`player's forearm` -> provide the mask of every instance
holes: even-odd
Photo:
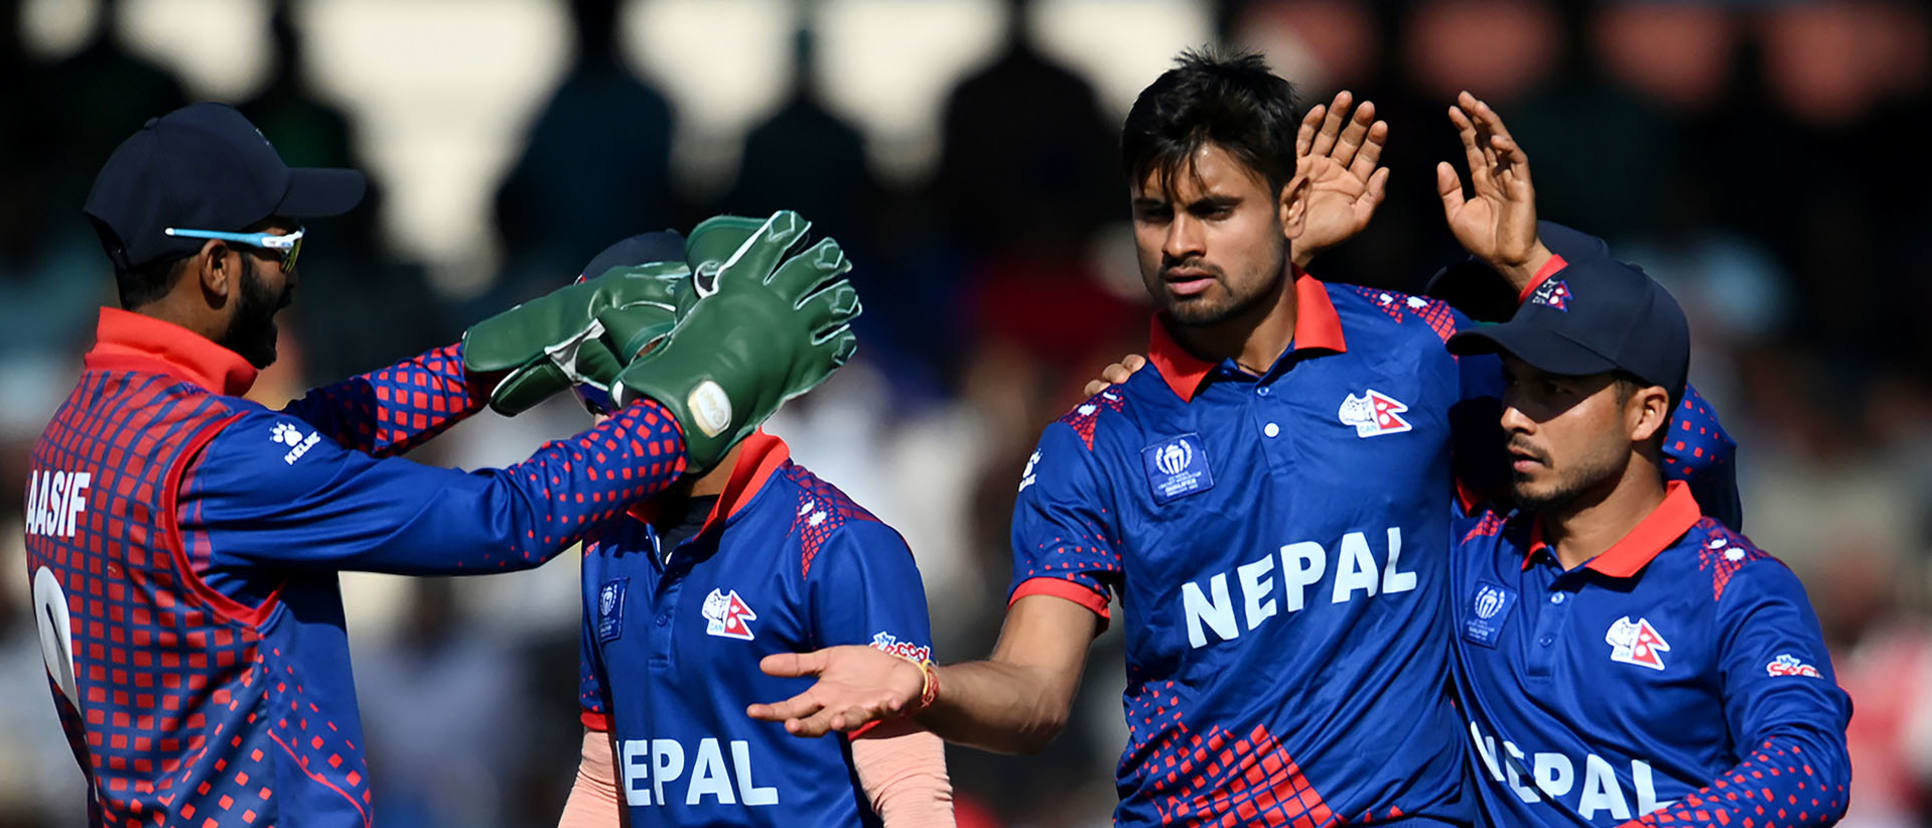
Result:
[[[951,786],[945,763],[944,745],[939,737],[902,720],[878,728],[851,742],[852,762],[873,810],[887,828],[951,828],[954,824]]]
[[[503,469],[473,474],[418,465],[404,458],[362,458],[289,504],[280,499],[220,517],[222,524],[247,532],[289,526],[279,542],[246,544],[246,557],[339,569],[418,575],[450,575],[513,571],[537,567],[572,546],[594,527],[623,514],[631,504],[663,490],[679,479],[685,466],[681,433],[673,419],[654,403],[642,400],[586,432],[545,445],[526,460]],[[241,542],[216,536],[213,545],[216,556]],[[361,516],[357,521],[324,519],[350,513]]]
[[[1842,734],[1831,734],[1815,728],[1794,726],[1755,740],[1756,746],[1741,763],[1719,774],[1710,785],[1662,809],[1626,823],[1624,827],[1666,825],[1696,828],[1743,825],[1748,817],[1770,824],[1801,826],[1828,826],[1838,823],[1849,805],[1850,763]]]
[[[614,828],[624,822],[623,809],[619,801],[614,759],[609,733],[585,729],[578,771],[559,822],[559,828]]]
[[[1049,670],[989,660],[946,665],[937,669],[939,691],[931,706],[915,715],[916,722],[946,740],[1000,753],[1034,753],[1044,748],[1066,725],[1074,688],[1064,687]]]
[[[399,455],[427,441],[480,410],[488,396],[476,387],[479,378],[465,374],[460,343],[439,347],[391,366],[316,389],[285,407],[283,411],[312,424],[341,446],[379,456]]]

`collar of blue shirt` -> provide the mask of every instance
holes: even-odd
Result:
[[[1602,574],[1618,578],[1628,578],[1635,575],[1660,553],[1674,544],[1704,516],[1687,483],[1680,481],[1669,481],[1665,500],[1629,532],[1608,549],[1589,561],[1585,566]],[[1539,551],[1546,551],[1554,559],[1555,553],[1543,539],[1542,521],[1533,519],[1529,546],[1522,565],[1526,571]]]
[[[1346,343],[1339,317],[1323,283],[1299,268],[1294,268],[1297,305],[1296,333],[1289,352],[1313,348],[1346,353]],[[1185,402],[1191,401],[1216,364],[1204,361],[1187,352],[1169,333],[1161,316],[1155,313],[1150,322],[1149,361],[1156,367],[1173,392]]]
[[[742,441],[740,453],[723,490],[713,505],[697,535],[707,533],[739,511],[757,495],[774,472],[790,459],[789,446],[781,439],[758,429]],[[628,514],[649,524],[655,516],[654,501],[648,499],[632,506]]]

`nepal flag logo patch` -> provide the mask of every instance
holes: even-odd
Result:
[[[1399,415],[1409,410],[1406,404],[1371,388],[1359,397],[1349,393],[1338,410],[1338,416],[1342,424],[1355,427],[1358,438],[1363,438],[1410,431],[1413,426]]]
[[[1552,278],[1545,281],[1536,288],[1529,303],[1545,305],[1566,313],[1572,294],[1564,280]]]
[[[749,621],[756,620],[757,616],[733,589],[729,592],[714,588],[707,596],[702,605],[702,613],[707,622],[707,635],[752,641],[755,635],[749,626]]]
[[[1659,671],[1666,669],[1660,654],[1671,649],[1668,643],[1647,619],[1639,617],[1634,623],[1627,615],[1614,622],[1604,638],[1614,648],[1611,657],[1613,661],[1640,666]]]

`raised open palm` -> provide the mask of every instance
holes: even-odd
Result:
[[[1469,253],[1506,272],[1520,268],[1535,258],[1541,246],[1537,233],[1535,199],[1527,155],[1511,136],[1497,112],[1465,90],[1447,113],[1458,131],[1470,171],[1471,195],[1465,196],[1461,180],[1450,162],[1439,162],[1437,169],[1438,189],[1452,233]]]
[[[1375,120],[1375,104],[1365,100],[1350,113],[1352,94],[1344,89],[1328,104],[1314,106],[1303,118],[1296,137],[1297,172],[1308,180],[1306,215],[1301,235],[1293,241],[1293,258],[1296,265],[1305,266],[1317,254],[1361,232],[1385,196],[1389,170],[1378,163],[1388,135],[1388,123]]]

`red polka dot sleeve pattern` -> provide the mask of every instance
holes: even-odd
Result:
[[[1833,760],[1839,773],[1827,775],[1814,765],[1817,755],[1803,749],[1809,740],[1789,737],[1764,740],[1746,760],[1724,773],[1709,786],[1662,809],[1629,822],[1624,826],[1674,826],[1678,828],[1788,828],[1835,825],[1844,815],[1849,803],[1849,766],[1841,747]]]
[[[1852,709],[1850,697],[1837,685],[1820,629],[1800,581],[1780,561],[1755,548],[1748,539],[1707,518],[1700,528],[1710,533],[1700,548],[1700,567],[1713,576],[1713,597],[1717,600],[1726,720],[1744,757],[1694,794],[1631,823],[1664,826],[1723,826],[1727,828],[1784,828],[1835,824],[1847,811],[1851,773],[1845,731]]]
[[[326,437],[342,447],[382,457],[400,455],[425,442],[480,410],[487,400],[487,389],[473,387],[464,369],[460,344],[451,344],[389,367],[316,389],[282,409],[316,428]]]
[[[377,458],[323,441],[285,415],[256,409],[221,432],[189,471],[183,490],[193,496],[181,503],[184,536],[213,576],[264,566],[293,566],[416,574],[469,574],[536,567],[579,540],[587,531],[677,480],[685,466],[679,426],[655,403],[645,399],[578,436],[546,444],[521,464],[469,473],[419,464],[403,458]]]

